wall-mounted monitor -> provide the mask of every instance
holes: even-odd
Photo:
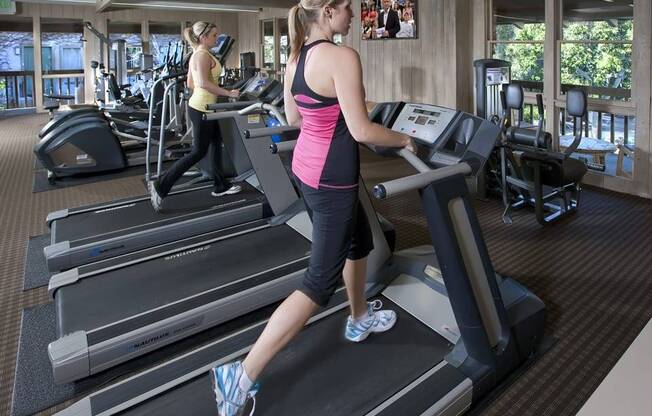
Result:
[[[360,14],[362,31],[361,35],[363,40],[407,39],[417,39],[417,0],[361,0],[361,10]]]

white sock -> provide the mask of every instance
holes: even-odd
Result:
[[[353,321],[357,323],[358,322],[363,321],[369,319],[372,315],[371,316],[367,310],[363,315],[359,316],[360,317],[353,318]]]
[[[245,369],[244,365],[241,366],[242,370],[242,373],[239,380],[239,387],[244,391],[248,392],[251,388],[253,384],[253,383],[248,376]]]

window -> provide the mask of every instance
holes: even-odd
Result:
[[[632,0],[623,0],[608,2],[594,0],[578,4],[576,0],[563,0],[563,30],[560,53],[562,93],[575,86],[586,86],[589,97],[605,100],[631,101],[633,21],[633,7]]]
[[[133,84],[137,81],[136,73],[140,71],[141,62],[143,49],[142,46],[141,27],[140,23],[123,23],[109,22],[109,39],[112,43],[112,51],[110,59],[110,68],[115,74],[116,68],[116,63],[118,60],[118,49],[117,41],[122,40],[126,42],[125,48],[126,76],[128,83]],[[125,81],[118,79],[118,83]]]
[[[176,53],[178,62],[183,55],[180,24],[176,23],[151,23],[150,25],[150,50],[153,57],[153,64],[155,68],[166,63],[166,58],[173,60]]]
[[[275,50],[274,27],[274,20],[261,20],[262,30],[261,29],[262,38],[263,58],[262,67],[266,69],[271,71],[275,69]]]
[[[634,159],[622,157],[623,148],[634,149],[636,141],[636,122],[635,111],[611,106],[612,102],[631,103],[632,73],[633,17],[633,0],[615,0],[611,1],[591,0],[562,0],[562,38],[559,43],[560,75],[560,92],[563,96],[568,89],[580,87],[587,92],[588,97],[601,103],[591,102],[582,135],[609,149],[599,161],[588,160],[589,169],[601,171],[609,176],[618,175],[632,177]],[[571,131],[562,111],[560,134]],[[578,154],[573,156],[586,159],[585,155]]]
[[[82,21],[78,21],[58,19],[43,19],[41,26],[41,33],[42,49],[41,53],[42,61],[42,67],[44,74],[51,71],[72,70],[83,70],[82,60],[83,50],[83,28]]]
[[[61,48],[61,69],[66,70],[70,70],[75,69],[82,68],[82,49],[78,47],[65,47],[65,46]]]
[[[279,19],[279,36],[280,64],[280,68],[281,72],[285,72],[285,68],[289,57],[290,49],[289,44],[288,19]]]
[[[510,0],[494,0],[493,5],[493,12],[492,16],[494,24],[490,42],[491,54],[493,58],[507,61],[511,63],[511,74],[512,80],[521,84],[526,91],[543,92],[544,68],[545,12],[545,0],[533,0],[525,2],[517,2]]]
[[[7,109],[30,107],[34,107],[34,60],[32,19],[18,19],[12,16],[11,20],[0,20],[0,64],[0,111]]]
[[[43,19],[41,23],[41,65],[43,73],[43,85],[44,103],[49,101],[48,95],[61,95],[74,96],[80,87],[83,91],[84,72],[83,63],[83,24],[81,20],[59,19]]]

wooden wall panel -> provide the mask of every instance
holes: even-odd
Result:
[[[261,62],[260,55],[260,51],[261,47],[260,42],[260,31],[259,14],[255,13],[239,13],[238,18],[238,32],[237,36],[239,49],[238,50],[238,54],[246,52],[255,52],[256,66],[260,66]]]
[[[470,7],[468,0],[418,0],[418,39],[378,40],[360,40],[360,20],[356,18],[349,35],[343,43],[359,51],[363,65],[364,79],[368,100],[373,101],[408,100],[432,103],[456,108],[469,109],[472,97],[469,93],[469,83],[473,74],[470,68],[472,38],[469,34],[468,26]],[[355,0],[353,5],[355,14],[359,16],[360,0]],[[466,23],[460,26],[455,26],[460,18]]]
[[[238,46],[237,52],[233,54],[239,56],[240,53],[247,52],[254,52],[256,56],[256,66],[260,67],[261,63],[261,55],[262,51],[261,47],[260,20],[280,18],[287,18],[289,9],[277,8],[264,8],[258,13],[238,13],[238,34],[237,32]]]

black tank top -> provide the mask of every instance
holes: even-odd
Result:
[[[301,48],[296,70],[292,84],[291,91],[302,119],[301,131],[295,148],[292,165],[293,173],[304,183],[316,189],[322,188],[337,189],[354,189],[358,186],[359,166],[359,152],[357,143],[350,134],[342,113],[337,97],[326,97],[318,94],[308,87],[304,75],[306,58],[309,54],[309,50],[319,44],[326,42],[333,43],[328,40],[318,40]]]

